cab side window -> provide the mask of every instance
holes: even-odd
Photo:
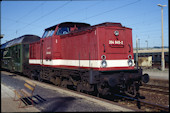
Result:
[[[59,28],[56,34],[57,35],[61,35],[68,34],[70,32],[70,28],[68,27],[62,27],[60,28]]]

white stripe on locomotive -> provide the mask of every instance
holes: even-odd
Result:
[[[46,65],[54,65],[52,66],[62,65],[69,66],[86,67],[101,68],[101,64],[102,60],[89,60],[91,61],[87,60],[70,60],[62,59],[48,60],[44,60],[43,58],[43,64]],[[125,59],[121,60],[106,60],[107,64],[107,67],[129,67],[128,64],[128,59],[124,60]],[[42,60],[38,59],[29,59],[29,63],[32,64],[42,64]],[[133,63],[133,67],[135,65],[134,63],[134,59],[132,59]]]

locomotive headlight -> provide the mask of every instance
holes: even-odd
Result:
[[[131,59],[128,60],[128,65],[131,66],[133,65],[133,63]]]
[[[102,60],[101,65],[102,67],[106,67],[107,65],[107,64],[106,60]]]

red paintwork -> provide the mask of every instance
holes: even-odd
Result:
[[[91,26],[90,29],[83,30],[79,32],[74,32],[64,35],[55,35],[57,31],[60,24],[56,26],[54,34],[51,37],[43,38],[38,42],[30,44],[30,60],[33,59],[43,59],[48,61],[56,59],[77,60],[102,60],[100,56],[105,55],[106,57],[106,61],[109,60],[113,60],[128,59],[128,55],[131,55],[133,60],[134,58],[133,54],[132,33],[132,29],[130,28],[124,27],[119,23],[102,23],[104,24],[94,25],[96,26]],[[130,67],[111,67],[101,68],[91,67],[94,69],[102,71],[111,70],[123,70],[134,69],[134,66]],[[44,66],[57,67],[75,69],[79,68],[79,66],[55,65],[51,65],[43,64],[43,67]],[[114,32],[115,30],[119,31],[119,35],[115,36]],[[75,25],[74,27],[70,28],[73,30],[76,29]],[[123,43],[121,44],[115,44],[115,40],[118,43]],[[80,66],[82,68],[92,68],[90,67],[82,67]],[[77,23],[73,23],[71,24],[75,24]],[[104,46],[105,44],[105,48],[104,50]]]

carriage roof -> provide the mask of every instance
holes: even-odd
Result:
[[[2,43],[1,49],[7,48],[13,46],[13,45],[22,44],[28,44],[32,42],[38,41],[40,38],[39,36],[33,35],[23,35],[23,36],[16,38],[7,42],[3,44]]]

